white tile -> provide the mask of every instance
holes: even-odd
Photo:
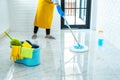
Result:
[[[106,41],[104,46],[100,47],[99,47],[95,41],[97,40],[95,37],[94,32],[91,32],[94,34],[89,33],[89,31],[85,30],[85,44],[89,47],[89,51],[85,53],[79,54],[73,54],[69,49],[70,44],[74,42],[75,41],[70,41],[74,39],[70,39],[68,38],[73,36],[65,37],[64,33],[69,34],[70,34],[70,32],[64,31],[62,33],[58,33],[54,35],[58,37],[57,38],[56,40],[52,40],[46,39],[44,38],[44,34],[41,34],[39,33],[38,39],[35,41],[31,39],[31,37],[32,33],[30,32],[10,32],[11,36],[15,37],[21,40],[25,40],[27,39],[31,41],[33,43],[38,43],[39,46],[40,44],[41,50],[41,54],[40,52],[41,58],[41,64],[37,66],[33,67],[29,67],[22,64],[14,63],[10,60],[9,55],[10,57],[10,51],[11,51],[9,42],[10,40],[6,37],[0,40],[0,46],[1,44],[0,51],[0,65],[3,65],[1,66],[0,67],[0,80],[6,80],[9,78],[12,80],[34,80],[32,79],[39,80],[119,80],[120,78],[119,73],[120,75],[120,69],[119,71],[120,66],[119,61],[120,60],[119,55],[119,51],[120,51],[107,41]],[[66,39],[66,42],[63,40]],[[76,55],[76,59],[75,57]]]

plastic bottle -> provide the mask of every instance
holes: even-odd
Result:
[[[101,29],[99,30],[98,31],[98,46],[103,46],[104,43],[103,34],[104,31]]]

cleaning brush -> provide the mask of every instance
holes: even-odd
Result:
[[[10,43],[11,45],[22,46],[22,45],[21,41],[15,38],[13,38],[6,32],[4,32],[7,37],[11,40]]]

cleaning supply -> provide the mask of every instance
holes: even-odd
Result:
[[[24,41],[22,45],[24,47],[32,48],[32,45],[27,42],[28,41]]]
[[[88,47],[84,45],[81,45],[77,40],[68,22],[66,18],[65,19],[65,15],[63,11],[60,6],[61,5],[57,5],[57,10],[61,17],[62,16],[63,17],[66,23],[67,28],[68,27],[72,34],[74,39],[75,40],[77,44],[73,45],[70,49],[71,51],[76,52],[83,52],[88,51]]]
[[[11,41],[10,40],[11,46],[14,45],[18,46],[22,46],[22,42],[21,44],[20,40],[14,38],[14,40],[6,31],[5,34]]]
[[[26,41],[31,45],[32,45],[31,41],[27,40],[24,41]]]
[[[21,46],[14,46],[13,44],[11,52],[10,57],[11,60],[15,61],[19,59],[22,60],[23,58],[21,56],[21,50],[20,52]]]
[[[21,53],[21,57],[26,58],[32,58],[32,57],[33,53],[32,55],[33,51],[33,48],[23,47],[22,46]]]
[[[11,46],[10,44],[11,50],[10,59],[14,61],[16,63],[25,64],[23,65],[30,66],[35,66],[40,64],[40,49],[38,45],[36,44],[37,45],[32,44],[29,40],[21,41],[17,39],[13,39],[6,31],[5,34],[5,35],[10,38],[11,42],[10,40]]]
[[[65,15],[60,6],[59,4],[57,7],[57,10],[61,17],[62,16],[63,17],[66,23],[67,28],[68,27],[72,34],[76,42],[79,46],[80,47],[82,47],[77,40],[73,32],[72,31],[72,30],[67,21],[65,17]]]
[[[32,67],[30,66],[36,66],[40,64],[40,56],[41,48],[40,50],[39,45],[34,45],[33,43],[33,46],[37,47],[32,49],[34,49],[32,54],[32,58],[25,58],[22,60],[16,60],[16,63],[24,64],[24,65]]]
[[[103,46],[104,41],[103,36],[103,32],[105,32],[101,29],[99,30],[98,31],[98,46]]]

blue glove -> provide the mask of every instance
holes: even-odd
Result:
[[[60,5],[57,5],[56,7],[58,12],[60,15],[60,16],[64,17],[65,16],[63,10],[62,10]]]

